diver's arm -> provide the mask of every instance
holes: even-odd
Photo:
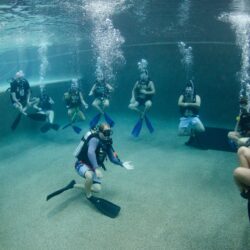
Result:
[[[29,87],[27,95],[27,103],[30,104],[30,100],[31,92]]]
[[[107,83],[106,86],[109,90],[109,91],[113,91],[114,90],[112,86],[111,85]]]
[[[236,122],[237,120],[234,130],[235,132],[239,132],[240,130],[240,122],[241,112],[236,118]]]
[[[88,105],[84,100],[83,96],[81,92],[79,92],[80,99],[83,106],[86,108],[88,107]]]
[[[136,89],[138,85],[138,81],[137,81],[134,86],[132,90],[132,96],[130,102],[135,102],[136,101],[135,98],[135,89]]]
[[[188,102],[184,103],[185,105],[183,106],[188,107],[192,107],[199,108],[201,104],[201,100],[199,96],[197,94],[196,97],[196,102],[192,103],[194,102]]]
[[[201,100],[199,95],[196,95],[195,100],[196,98],[196,102],[194,103],[188,103],[188,106],[191,107],[200,107],[201,103]]]
[[[154,95],[155,93],[155,87],[153,82],[151,81],[150,80],[149,87],[152,89],[149,91],[145,91],[144,94],[149,95]]]
[[[94,84],[89,93],[89,96],[92,96],[96,87],[96,84]]]
[[[117,157],[115,152],[113,151],[111,147],[109,147],[107,154],[109,159],[112,163],[123,167],[123,162]]]
[[[21,106],[23,105],[18,101],[18,99],[16,97],[16,93],[15,92],[11,92],[11,96],[13,101],[17,104]]]
[[[94,170],[98,168],[99,167],[97,162],[96,153],[97,152],[95,152],[99,143],[99,140],[96,138],[91,138],[89,142],[88,143],[88,153],[87,151],[89,162],[90,160],[91,165],[94,169]]]
[[[179,98],[178,102],[178,106],[182,107],[186,107],[187,106],[185,102],[183,102],[184,98],[184,97],[182,94]]]

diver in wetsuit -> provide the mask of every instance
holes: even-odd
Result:
[[[85,178],[85,183],[84,187],[87,198],[88,198],[92,195],[92,191],[95,192],[99,192],[101,189],[101,180],[102,176],[101,167],[105,170],[104,161],[107,157],[112,163],[120,166],[126,168],[124,169],[130,170],[134,168],[130,162],[122,162],[117,156],[113,149],[112,145],[112,141],[111,134],[112,136],[112,131],[109,125],[103,122],[98,128],[98,130],[92,133],[91,132],[86,135],[82,138],[80,143],[76,149],[74,155],[77,159],[75,164],[75,168],[77,172],[81,177]],[[73,187],[78,187],[82,188],[82,185],[77,184]]]
[[[40,89],[40,94],[38,98],[37,108],[41,114],[45,114],[47,118],[46,120],[47,120],[45,124],[41,127],[40,131],[44,133],[46,132],[51,128],[56,131],[58,130],[60,126],[59,125],[54,123],[54,111],[52,107],[52,106],[54,103],[53,99],[48,95],[46,90],[45,86],[41,86]]]
[[[237,122],[235,128],[235,130],[228,133],[228,137],[237,147],[244,146],[249,146],[250,144],[249,137],[250,139],[250,117],[248,101],[247,97],[243,96],[244,97],[241,97],[239,102],[240,106],[240,113],[238,117],[237,118]]]
[[[108,107],[109,107],[110,102],[109,101],[110,97],[110,93],[113,91],[113,87],[105,81],[105,80],[102,74],[100,74],[99,76],[98,74],[96,81],[93,86],[89,93],[89,97],[93,95],[95,99],[94,100],[92,104],[92,106],[98,110],[102,115],[104,114],[104,110]]]
[[[140,75],[140,80],[137,81],[134,86],[132,91],[132,95],[129,106],[130,109],[139,112],[142,118],[144,117],[147,111],[151,108],[152,104],[152,99],[155,93],[155,87],[153,81],[149,78],[147,70],[144,70]]]
[[[85,117],[81,109],[82,106],[84,106],[86,110],[88,108],[88,104],[84,101],[82,92],[81,91],[78,86],[78,82],[77,79],[72,79],[71,86],[68,92],[64,93],[64,99],[66,103],[66,107],[68,110],[68,115],[72,123],[74,123],[77,119],[84,120],[85,120]]]
[[[198,143],[196,136],[197,133],[200,133],[205,131],[205,127],[204,126],[199,118],[199,111],[201,103],[201,101],[200,96],[196,94],[193,82],[189,81],[186,86],[183,93],[179,98],[178,103],[178,107],[179,105],[181,115],[180,120],[178,131],[178,135],[185,136],[190,136],[189,140],[184,144],[189,145],[190,145],[194,143]]]
[[[24,74],[22,70],[21,70],[16,73],[14,80],[10,82],[10,98],[13,105],[20,112],[24,115],[27,116],[26,110],[27,112],[28,107],[33,106],[37,103],[37,99],[35,98],[31,98],[31,94],[29,82],[24,78]]]

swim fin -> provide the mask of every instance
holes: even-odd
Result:
[[[111,127],[112,127],[116,124],[115,123],[111,118],[105,111],[104,113],[104,117],[106,121],[110,126]]]
[[[59,124],[51,123],[50,122],[50,127],[54,130],[58,131],[60,127],[60,125]]]
[[[91,129],[94,128],[95,128],[99,121],[101,117],[101,113],[98,113],[97,115],[93,117],[89,124],[89,125]]]
[[[89,198],[87,198],[96,208],[99,211],[103,214],[111,218],[113,218],[117,217],[119,213],[121,208],[117,205],[111,202],[104,199],[92,196]]]
[[[62,127],[62,129],[66,129],[68,127],[72,125],[72,122],[69,123]]]
[[[76,180],[72,180],[68,185],[63,188],[60,189],[48,195],[46,198],[47,201],[53,197],[58,195],[65,191],[73,188],[76,182],[74,181]]]
[[[11,130],[15,130],[19,123],[21,119],[22,115],[22,113],[18,113],[18,114],[11,126]]]
[[[45,123],[40,129],[41,132],[44,133],[48,132],[50,128],[51,128],[50,123]]]
[[[146,125],[150,133],[153,133],[154,131],[154,129],[148,117],[146,115],[144,116],[146,124]]]
[[[27,116],[32,119],[36,121],[45,121],[47,117],[47,115],[46,114],[36,113],[30,113],[32,114],[28,114]]]
[[[79,134],[80,133],[82,129],[80,127],[73,125],[72,126],[72,127],[75,132],[75,133]]]
[[[143,123],[143,119],[141,118],[140,118],[134,127],[131,134],[135,137],[138,137],[142,128]]]

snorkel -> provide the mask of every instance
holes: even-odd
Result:
[[[192,101],[194,98],[195,92],[194,88],[194,84],[192,80],[190,80],[186,85],[185,89],[184,90],[184,95],[186,100],[188,101]]]

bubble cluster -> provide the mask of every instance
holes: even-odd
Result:
[[[48,42],[46,41],[44,41],[40,43],[38,50],[39,58],[41,62],[40,64],[39,73],[39,81],[40,85],[42,85],[45,77],[46,75],[47,69],[49,64],[47,56],[48,44]]]
[[[178,45],[179,50],[182,56],[182,57],[181,61],[186,71],[186,75],[188,79],[191,77],[193,64],[193,59],[192,48],[190,45],[189,47],[183,42],[179,42]]]
[[[235,31],[236,35],[236,42],[238,46],[241,50],[241,69],[237,74],[239,78],[241,85],[240,95],[247,95],[249,100],[250,98],[250,77],[249,73],[250,67],[250,54],[249,56],[250,50],[250,16],[245,14],[237,13],[222,13],[224,14],[220,15],[219,20],[230,23],[232,28]]]
[[[121,47],[125,40],[120,33],[120,31],[114,27],[112,20],[112,15],[124,9],[125,0],[116,0],[110,1],[99,0],[95,1],[87,1],[84,8],[87,14],[91,18],[93,25],[93,30],[91,38],[92,44],[94,51],[94,56],[96,60],[96,77],[101,74],[109,81],[115,78],[116,73],[114,69],[115,66],[125,64],[125,59]]]

